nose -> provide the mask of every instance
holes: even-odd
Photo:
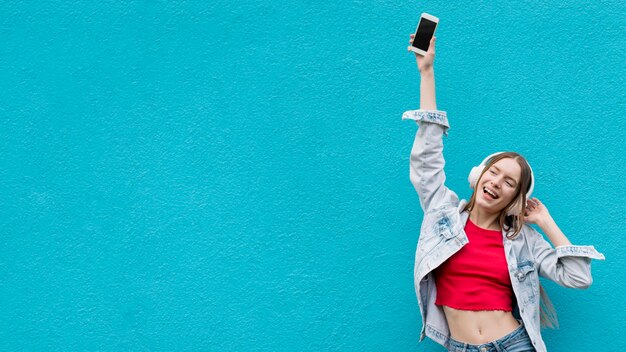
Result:
[[[493,185],[498,187],[499,188],[501,187],[501,183],[504,182],[504,177],[501,175],[497,175],[492,182]]]

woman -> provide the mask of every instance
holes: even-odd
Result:
[[[449,127],[446,112],[437,110],[435,99],[434,68],[435,40],[433,36],[425,56],[415,55],[421,77],[420,90],[420,109],[404,112],[403,119],[414,119],[419,126],[411,154],[411,180],[418,194],[425,214],[416,253],[415,270],[415,286],[423,324],[420,342],[427,336],[452,351],[547,351],[539,328],[557,321],[549,300],[539,282],[539,276],[545,277],[565,287],[586,288],[591,285],[590,259],[604,259],[603,255],[590,246],[572,245],[553,220],[546,207],[536,198],[528,199],[534,187],[534,176],[529,164],[522,156],[514,152],[492,154],[470,172],[470,186],[474,191],[469,202],[461,199],[444,185],[445,180],[442,137],[447,134]],[[554,248],[527,223],[538,225],[549,238]]]

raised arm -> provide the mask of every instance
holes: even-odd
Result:
[[[430,42],[428,51],[425,56],[414,53],[421,78],[420,87],[420,109],[429,110],[437,110],[436,103],[435,90],[434,69],[433,65],[434,61],[436,41],[436,37],[433,36]],[[409,42],[412,42],[414,34],[411,34],[411,38]]]
[[[547,208],[540,200],[535,197],[528,200],[525,215],[525,222],[537,224],[556,248],[553,248],[549,242],[545,240],[541,234],[527,224],[524,225],[524,232],[535,260],[539,275],[549,279],[564,287],[585,289],[593,283],[591,272],[591,259],[605,260],[604,255],[595,250],[594,246],[587,246],[573,245],[557,225]]]
[[[436,37],[432,37],[426,56],[415,55],[421,78],[420,87],[420,110],[405,111],[401,118],[415,120],[418,126],[410,156],[410,179],[419,197],[421,206],[424,212],[447,203],[457,205],[459,201],[458,196],[444,185],[446,177],[444,171],[445,161],[443,157],[443,135],[447,135],[449,127],[446,111],[436,110],[434,71],[433,67]]]

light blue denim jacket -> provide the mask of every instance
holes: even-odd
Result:
[[[422,326],[419,343],[427,336],[447,348],[450,333],[443,309],[435,304],[436,289],[431,272],[469,242],[464,228],[470,212],[461,210],[468,201],[459,199],[455,192],[445,186],[443,147],[443,135],[447,136],[449,127],[446,111],[436,110],[411,110],[405,112],[401,118],[416,121],[418,127],[410,157],[410,179],[418,195],[424,215],[416,251],[414,269],[414,284],[422,320]],[[541,327],[550,323],[553,308],[539,281],[539,276],[549,279],[564,287],[584,289],[592,284],[591,259],[606,259],[592,246],[565,245],[554,248],[531,226],[524,224],[522,231],[513,241],[506,237],[507,231],[502,231],[505,254],[516,302],[513,313],[515,317],[523,319],[527,331],[536,350],[540,352],[547,351],[540,332]]]

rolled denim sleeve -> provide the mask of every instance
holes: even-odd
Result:
[[[564,287],[584,289],[589,287],[593,281],[591,271],[591,259],[605,260],[604,255],[596,250],[593,246],[583,245],[564,245],[553,248],[549,242],[544,239],[543,235],[531,227],[527,225],[528,226],[529,242],[534,255],[539,275],[543,277],[551,280]]]
[[[444,204],[450,203],[456,206],[459,202],[458,195],[444,185],[446,178],[444,170],[445,162],[443,155],[443,135],[447,135],[449,127],[446,111],[436,110],[419,110],[405,111],[402,117],[403,120],[415,120],[418,126],[410,156],[410,179],[419,197],[421,206],[424,212]]]

